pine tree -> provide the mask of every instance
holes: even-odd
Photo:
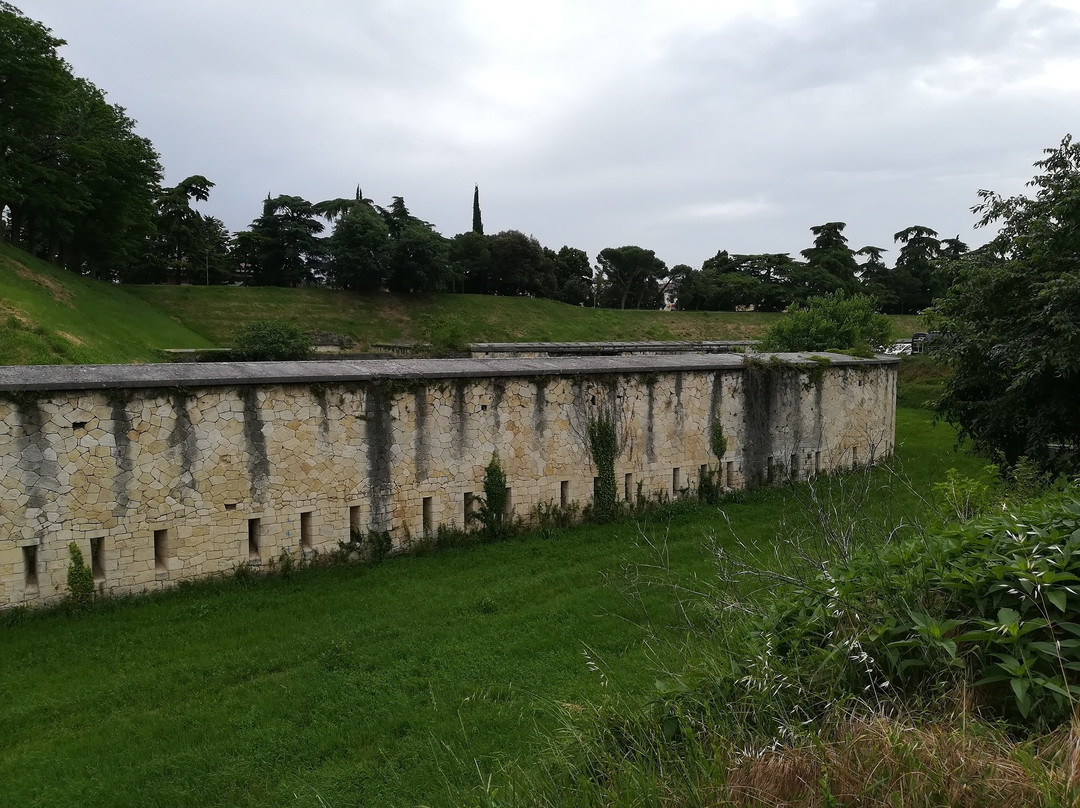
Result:
[[[479,201],[479,197],[478,184],[474,188],[473,213],[472,231],[479,235],[483,235],[483,226],[481,217],[481,213]]]

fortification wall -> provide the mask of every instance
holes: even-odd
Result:
[[[828,364],[791,355],[771,364],[732,355],[518,360],[466,360],[25,368],[0,368],[0,606],[41,603],[64,595],[70,542],[79,544],[103,591],[136,592],[229,570],[244,562],[264,563],[282,554],[334,549],[354,530],[390,531],[397,544],[444,524],[463,526],[469,495],[481,492],[485,466],[497,451],[508,479],[513,512],[523,516],[540,503],[591,503],[595,470],[588,448],[587,423],[602,412],[614,413],[620,449],[615,465],[620,498],[658,491],[674,496],[695,487],[704,466],[719,470],[721,482],[734,489],[775,475],[801,477],[862,463],[893,451],[896,360],[857,360],[835,355]],[[728,442],[723,458],[711,456],[708,439],[718,421]]]

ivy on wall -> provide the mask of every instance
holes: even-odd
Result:
[[[614,518],[616,511],[616,484],[614,468],[614,462],[618,452],[615,424],[611,414],[602,413],[590,419],[588,428],[589,446],[591,455],[597,471],[597,478],[594,495],[594,512],[598,521],[609,521]]]

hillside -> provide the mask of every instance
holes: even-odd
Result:
[[[453,294],[408,297],[386,293],[366,295],[325,289],[289,289],[262,287],[132,286],[130,292],[221,345],[227,344],[232,330],[244,322],[261,318],[275,318],[351,338],[361,347],[390,342],[429,342],[441,347],[464,346],[467,342],[750,339],[760,336],[779,315],[774,313],[680,312],[592,309],[539,299]],[[917,317],[892,317],[898,335],[909,336],[917,327]]]
[[[264,287],[120,286],[77,276],[0,242],[0,364],[121,363],[159,361],[158,349],[227,346],[236,327],[255,320],[271,318],[294,322],[306,330],[326,332],[351,339],[360,350],[379,342],[431,343],[441,350],[461,349],[471,341],[567,341],[746,339],[759,337],[778,315],[765,313],[627,311],[582,308],[548,300],[451,294],[409,297],[385,293],[364,295],[327,289],[295,289]],[[892,317],[897,335],[908,336],[918,327],[916,317]]]
[[[126,291],[123,287],[79,276],[33,257],[7,244],[0,243],[0,364],[130,363],[156,361],[155,349],[167,347],[207,347],[209,341]]]

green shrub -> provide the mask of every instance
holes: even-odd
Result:
[[[485,470],[483,486],[485,494],[476,497],[477,509],[467,514],[467,520],[479,521],[483,527],[482,532],[486,540],[493,541],[504,537],[506,533],[506,513],[508,498],[505,473],[502,469],[498,454],[494,452],[490,461]]]
[[[817,721],[843,701],[857,699],[896,707],[932,704],[965,689],[973,694],[977,709],[986,716],[1033,728],[1047,728],[1069,719],[1080,690],[1080,486],[1072,485],[1019,508],[947,526],[909,540],[859,550],[807,580],[775,591],[769,607],[752,618],[754,625],[704,688],[711,703],[726,704],[750,717],[743,728],[767,733],[782,725]]]
[[[868,354],[889,344],[892,339],[892,325],[887,316],[875,313],[875,300],[865,295],[849,295],[839,292],[810,298],[804,306],[793,304],[786,309],[783,317],[774,322],[759,344],[759,350],[778,352],[809,351],[843,351]]]
[[[233,335],[232,356],[239,361],[281,361],[304,360],[310,358],[313,348],[311,340],[305,332],[297,326],[280,320],[261,320],[242,326]]]
[[[83,555],[76,542],[70,542],[69,547],[70,560],[67,573],[68,601],[75,606],[84,606],[92,600],[94,592],[94,584],[92,570],[85,564]]]

